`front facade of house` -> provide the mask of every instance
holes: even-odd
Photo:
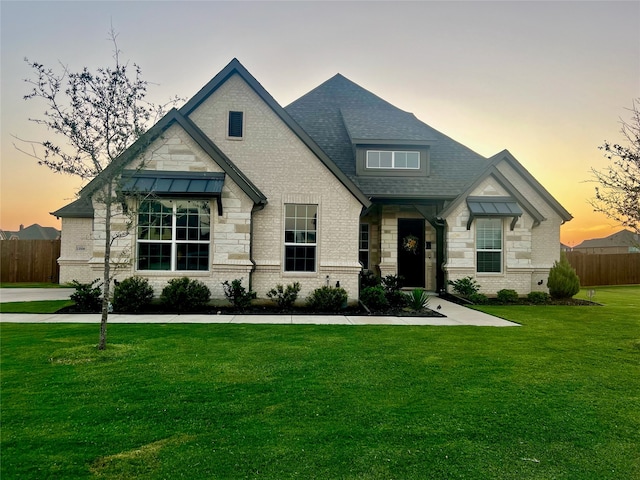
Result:
[[[111,238],[115,237],[111,258],[120,279],[135,275],[147,277],[158,294],[170,278],[188,276],[208,284],[214,297],[223,298],[222,281],[240,279],[261,297],[277,284],[301,283],[303,297],[319,286],[340,284],[353,300],[357,299],[359,275],[363,267],[380,275],[403,275],[406,286],[442,291],[448,280],[474,275],[487,293],[510,287],[523,294],[546,288],[539,284],[559,255],[559,226],[571,217],[507,151],[487,160],[339,75],[283,109],[238,61],[234,60],[179,110],[173,110],[104,172],[116,179]],[[76,280],[88,282],[101,276],[105,233],[104,183],[99,176],[83,189],[78,200],[52,213],[62,219],[61,282]]]

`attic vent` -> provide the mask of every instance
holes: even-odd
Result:
[[[228,121],[228,137],[233,138],[243,138],[243,112],[239,111],[230,111]]]

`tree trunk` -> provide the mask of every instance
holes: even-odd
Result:
[[[102,310],[99,342],[98,346],[98,350],[106,350],[107,325],[109,310],[110,280],[110,262],[111,240],[111,219],[112,197],[112,181],[108,182],[105,204],[105,243],[103,277],[103,291]]]

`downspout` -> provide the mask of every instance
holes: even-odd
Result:
[[[251,211],[250,232],[250,244],[249,259],[252,265],[251,269],[249,273],[249,280],[248,291],[252,293],[252,280],[253,274],[256,268],[256,264],[253,257],[254,237],[254,214],[264,209],[266,205],[264,202],[259,204],[255,204]]]
[[[445,262],[446,220],[439,218],[435,218],[433,224],[436,230],[436,291],[438,294],[446,292],[447,288],[445,273],[443,267]]]

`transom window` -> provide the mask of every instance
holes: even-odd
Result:
[[[316,268],[317,238],[317,205],[299,204],[285,204],[285,271],[302,272],[314,272]]]
[[[359,237],[359,261],[362,265],[364,269],[369,269],[369,243],[370,237],[369,228],[369,224],[365,223],[360,224]]]
[[[375,169],[420,169],[420,152],[416,151],[386,151],[368,150],[366,158],[366,168]]]
[[[137,270],[163,270],[172,271],[195,270],[209,270],[210,232],[210,208],[209,201],[203,200],[161,200],[156,199],[142,201],[138,213],[137,236]]]
[[[502,241],[503,227],[501,218],[476,218],[476,256],[477,260],[476,265],[478,273],[500,273],[502,270]]]

